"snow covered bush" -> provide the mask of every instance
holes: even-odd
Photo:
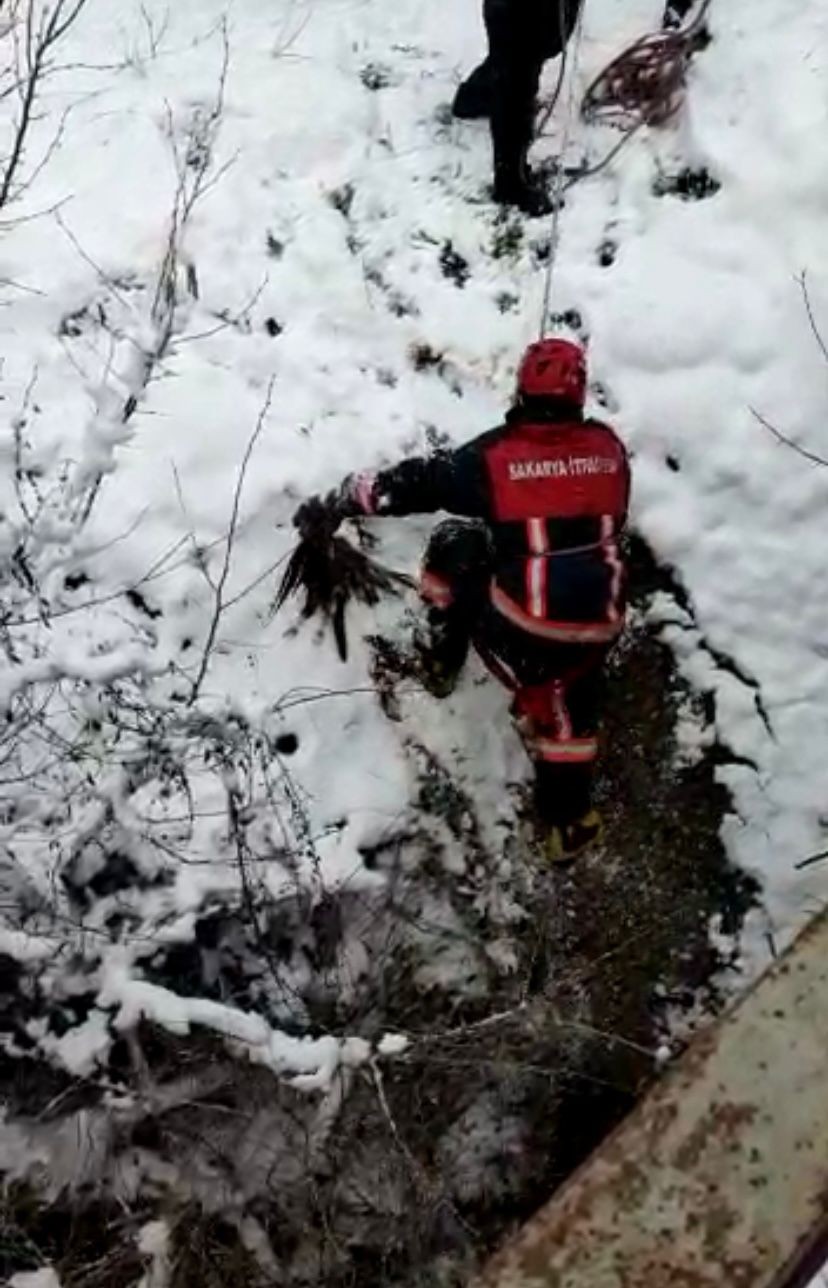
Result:
[[[0,103],[4,104],[3,125],[0,134],[0,212],[23,198],[35,183],[61,142],[72,105],[50,124],[52,132],[45,144],[41,142],[39,125],[43,116],[41,99],[49,93],[48,81],[59,71],[63,41],[86,7],[87,0],[55,0],[50,4],[40,0],[7,0],[0,11]],[[40,145],[40,155],[32,157],[33,143]]]

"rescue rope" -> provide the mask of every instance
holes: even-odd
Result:
[[[686,25],[675,30],[650,33],[640,38],[614,59],[589,85],[582,100],[580,115],[588,123],[600,122],[623,130],[623,136],[598,163],[572,175],[565,181],[561,160],[567,149],[572,123],[577,63],[585,4],[584,0],[571,39],[576,54],[564,127],[563,143],[556,172],[549,257],[546,268],[539,339],[543,339],[547,330],[555,266],[559,245],[560,213],[566,191],[582,179],[594,176],[607,167],[632,138],[645,126],[662,126],[675,115],[681,104],[690,59],[700,45],[711,0],[702,0],[697,12]],[[558,100],[566,68],[564,50],[563,63],[552,102],[542,118],[541,129],[547,123]]]
[[[686,26],[679,29],[650,33],[637,40],[610,63],[589,86],[584,96],[580,115],[588,122],[599,122],[630,131],[643,125],[660,126],[672,118],[680,107],[690,58],[697,48],[711,0],[703,0],[699,10]]]
[[[545,273],[542,307],[538,339],[542,340],[546,336],[560,232],[560,217],[565,191],[563,160],[569,145],[570,136],[575,110],[575,90],[586,0],[582,0],[570,38],[564,44],[561,55],[561,66],[557,84],[550,104],[540,124],[541,131],[550,118],[560,96],[567,68],[569,48],[573,50],[571,79],[567,99],[562,145],[557,162],[552,196],[553,206],[548,258]],[[564,0],[558,0],[558,14],[561,34],[566,31]]]

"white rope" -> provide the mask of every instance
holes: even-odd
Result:
[[[573,54],[567,97],[562,144],[559,153],[553,190],[553,207],[548,259],[545,272],[543,298],[539,332],[539,340],[546,336],[554,278],[554,274],[560,238],[560,217],[565,189],[563,161],[569,146],[575,109],[578,65],[584,14],[587,0],[581,0],[575,24],[569,39],[563,47],[561,56],[564,61],[562,76],[566,71],[566,64],[570,46]],[[558,0],[559,21],[561,34],[565,31],[564,0]]]

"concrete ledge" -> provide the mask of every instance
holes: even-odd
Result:
[[[555,1196],[487,1266],[473,1288],[799,1288],[820,1264],[816,1253],[828,1229],[828,913],[822,913],[731,1012],[704,1032],[616,1131]]]

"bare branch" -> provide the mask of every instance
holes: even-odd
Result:
[[[61,142],[71,107],[65,110],[54,137],[39,164],[23,183],[18,183],[18,175],[25,158],[29,134],[35,118],[35,107],[47,75],[54,70],[50,60],[55,47],[74,24],[85,7],[87,0],[56,0],[52,8],[40,5],[40,0],[27,0],[22,45],[18,37],[15,19],[16,11],[12,13],[13,33],[18,61],[15,84],[20,100],[19,114],[15,124],[11,149],[0,174],[0,210],[24,193],[39,175]]]
[[[794,864],[795,870],[801,870],[823,860],[828,859],[828,850],[824,850],[808,857],[808,858],[801,860]]]
[[[187,508],[180,476],[176,464],[172,461],[172,470],[178,503],[187,526],[186,540],[189,542],[194,562],[206,581],[212,592],[216,594],[216,587],[211,575],[207,558],[208,551],[197,542],[193,526]]]
[[[236,481],[223,563],[216,586],[213,612],[198,672],[189,698],[190,706],[197,700],[208,668],[215,641],[220,619],[225,609],[224,593],[229,575],[238,523],[241,499],[247,470],[253,451],[262,431],[271,406],[276,377],[272,376],[268,384],[265,399],[244,453]]]
[[[248,322],[250,313],[262,295],[269,282],[269,275],[265,275],[257,288],[237,312],[233,314],[223,311],[223,315],[219,314],[222,320],[213,327],[201,332],[179,336],[176,340],[176,345],[195,342],[210,338],[226,330]]]
[[[14,484],[19,507],[24,518],[31,527],[34,523],[36,516],[30,507],[23,488],[28,476],[23,461],[23,432],[26,417],[37,382],[38,376],[38,367],[34,366],[30,379],[24,393],[23,403],[19,414],[13,422],[14,448]]]
[[[780,443],[788,447],[804,458],[818,465],[828,467],[828,460],[802,447],[783,433],[751,406],[750,412],[760,424]]]
[[[62,232],[81,258],[95,273],[101,283],[105,286],[109,293],[120,302],[127,311],[134,312],[134,307],[131,301],[120,291],[112,278],[84,248],[72,230],[64,220],[59,211],[55,211],[55,219]]]
[[[44,209],[20,216],[7,220],[0,220],[0,230],[6,228],[15,227],[35,221],[54,214],[68,204],[72,200],[71,195],[61,198]]]
[[[803,270],[797,279],[803,298],[811,329],[823,355],[828,363],[828,345],[823,338],[815,317],[806,278],[806,270]]]
[[[272,576],[286,561],[289,556],[289,552],[284,554],[270,564],[251,581],[244,586],[241,590],[225,603],[225,609],[229,609],[246,597],[263,582]]]
[[[215,100],[206,115],[197,114],[191,119],[183,153],[178,149],[172,111],[167,107],[167,132],[178,177],[164,252],[158,272],[150,314],[155,331],[151,346],[140,349],[139,369],[130,379],[128,392],[121,409],[121,423],[125,425],[130,422],[164,358],[168,355],[175,331],[177,310],[179,303],[179,271],[181,263],[183,238],[196,204],[225,173],[230,161],[211,177],[216,135],[221,122],[230,57],[227,23],[223,21],[219,28],[222,39],[222,58]],[[89,520],[105,474],[101,471],[90,481],[85,481],[77,510],[81,526]],[[113,285],[105,273],[69,235],[79,252],[112,291]]]
[[[45,297],[46,293],[38,288],[35,288],[7,277],[0,277],[0,286],[19,291],[23,293],[35,296]]]
[[[146,32],[149,57],[153,59],[157,57],[161,45],[168,31],[171,19],[170,8],[166,9],[158,27],[146,6],[143,2],[140,7],[141,16]]]

